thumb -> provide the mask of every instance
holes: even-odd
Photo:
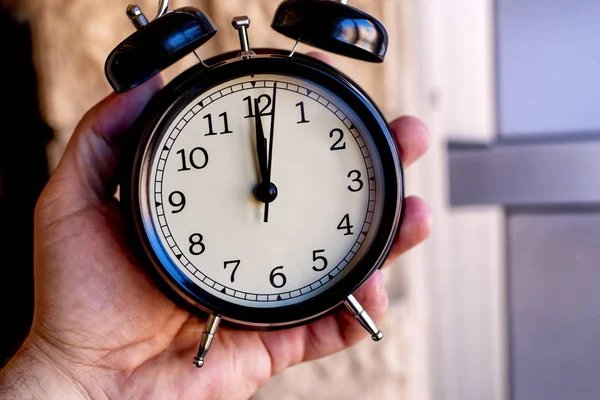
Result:
[[[116,188],[116,174],[122,139],[139,116],[150,99],[164,84],[159,76],[123,94],[113,93],[88,111],[77,126],[55,171],[52,178],[64,185],[68,185],[68,191],[85,203],[78,206],[87,206],[95,204],[113,196]]]

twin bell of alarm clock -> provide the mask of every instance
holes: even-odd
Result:
[[[160,0],[158,15],[150,22],[138,5],[128,5],[126,12],[136,31],[115,48],[106,61],[105,70],[108,81],[117,93],[125,92],[144,82],[201,46],[217,34],[217,28],[207,14],[193,7],[183,7],[168,12],[169,0]],[[372,16],[347,4],[345,0],[286,0],[281,3],[275,13],[271,26],[276,31],[295,41],[296,45],[290,54],[294,52],[298,43],[301,42],[326,51],[365,61],[378,63],[383,62],[388,46],[388,34],[382,23]],[[248,29],[250,25],[250,18],[242,16],[233,18],[232,26],[239,31],[241,52],[243,56],[251,57],[252,53],[249,42]]]

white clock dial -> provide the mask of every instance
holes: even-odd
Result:
[[[179,113],[162,136],[151,140],[143,156],[139,203],[147,209],[144,227],[156,252],[167,256],[196,285],[215,296],[236,304],[258,308],[282,306],[300,302],[330,288],[354,267],[368,249],[379,223],[383,199],[382,173],[376,150],[359,117],[340,99],[326,89],[301,79],[282,75],[258,74],[228,81],[201,94]],[[257,154],[255,99],[259,99],[259,106],[267,149],[272,151],[270,161],[271,181],[277,188],[277,196],[268,206],[268,219],[265,223],[266,204],[255,198],[254,190],[261,179]]]

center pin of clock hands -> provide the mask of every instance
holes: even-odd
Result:
[[[255,118],[256,146],[257,156],[261,178],[261,182],[255,187],[254,192],[255,197],[260,201],[265,203],[264,222],[268,222],[268,217],[269,205],[278,196],[277,187],[271,181],[271,170],[272,144],[273,136],[275,103],[273,102],[271,130],[269,144],[269,150],[267,155],[267,140],[264,135],[264,129],[262,124],[261,113],[259,107],[259,101],[257,97],[254,104],[255,112]]]

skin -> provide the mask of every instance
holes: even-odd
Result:
[[[191,365],[201,334],[204,321],[177,306],[159,291],[128,248],[124,235],[124,227],[114,195],[116,188],[116,171],[121,140],[149,100],[162,86],[161,78],[156,78],[122,95],[112,94],[89,111],[78,125],[61,160],[38,201],[35,212],[35,307],[32,328],[24,345],[0,373],[0,398],[48,398],[67,399],[90,398],[158,398],[247,399],[274,375],[295,364],[327,356],[350,347],[368,335],[348,311],[340,307],[338,311],[307,325],[279,331],[259,332],[220,328],[203,368],[199,370]],[[416,197],[408,197],[405,203],[405,216],[388,263],[427,238],[431,228],[431,216],[427,203]],[[390,123],[406,167],[420,158],[429,146],[428,129],[414,117],[402,117]],[[388,301],[382,274],[379,270],[354,295],[375,321],[381,321],[386,312]],[[328,61],[322,54],[310,55]]]

